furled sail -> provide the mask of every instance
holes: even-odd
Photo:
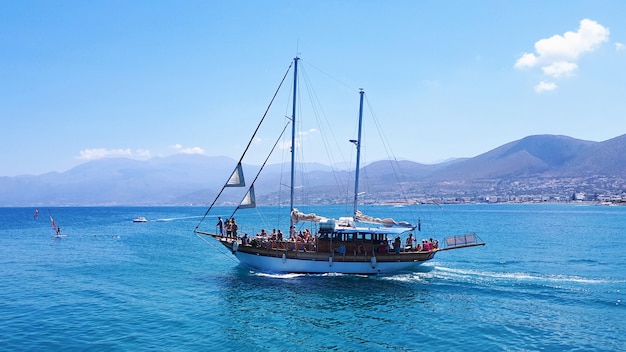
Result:
[[[415,228],[415,226],[407,222],[401,221],[403,222],[397,222],[391,218],[379,219],[381,218],[375,218],[364,214],[360,211],[357,210],[355,217],[357,221],[382,224],[385,226],[397,226],[411,228]]]
[[[255,196],[254,191],[254,185],[252,185],[246,194],[239,206],[240,210],[242,208],[255,208],[256,206]]]
[[[295,207],[291,213],[291,218],[294,224],[301,221],[318,222],[326,221],[328,219],[327,218],[319,216],[313,213],[306,214],[304,213],[299,212]]]
[[[239,162],[233,173],[227,182],[225,186],[226,187],[244,187],[245,183],[244,176],[241,163]]]

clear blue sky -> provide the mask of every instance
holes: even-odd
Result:
[[[96,157],[121,156],[142,159],[184,152],[237,158],[291,60],[297,53],[305,63],[332,76],[351,89],[349,99],[330,103],[350,110],[349,118],[334,116],[332,105],[326,112],[341,138],[351,139],[358,102],[357,88],[364,88],[396,158],[428,163],[458,157],[472,157],[509,142],[534,134],[556,134],[600,142],[626,133],[626,1],[326,1],[1,1],[0,10],[0,176],[62,172]],[[369,162],[386,157],[385,151],[372,145],[366,150]]]

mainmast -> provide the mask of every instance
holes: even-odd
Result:
[[[363,103],[364,92],[363,89],[360,89],[360,99],[359,112],[358,135],[357,140],[352,140],[350,141],[356,145],[357,152],[356,157],[355,183],[354,198],[354,204],[353,215],[356,221],[358,197],[359,185],[360,161],[361,143],[362,125]]]
[[[293,220],[291,216],[294,210],[294,193],[295,171],[295,153],[296,119],[296,112],[297,106],[296,102],[297,94],[297,81],[298,65],[299,57],[294,57],[294,75],[292,107],[292,127],[291,150],[291,171],[290,194],[290,222],[289,235],[294,225]]]

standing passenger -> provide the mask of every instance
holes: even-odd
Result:
[[[232,225],[232,233],[233,237],[237,238],[237,234],[238,226],[235,221],[235,218],[233,218],[231,219]]]
[[[216,225],[217,231],[219,235],[223,236],[224,234],[224,226],[223,221],[221,217],[222,216],[218,216],[218,221]]]
[[[232,219],[230,219],[226,221],[226,233],[228,237],[231,237],[232,235],[232,223],[233,225]]]

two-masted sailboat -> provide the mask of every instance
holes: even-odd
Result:
[[[474,233],[445,238],[441,246],[435,241],[424,241],[413,244],[413,234],[417,226],[407,222],[397,222],[390,218],[374,218],[361,213],[358,208],[360,159],[364,90],[359,90],[360,97],[358,131],[358,139],[350,141],[356,146],[356,158],[353,212],[350,216],[334,219],[312,214],[305,214],[298,211],[294,205],[294,181],[295,175],[297,91],[298,81],[298,64],[300,60],[297,56],[289,67],[293,67],[293,94],[291,123],[290,214],[290,226],[288,232],[267,233],[264,231],[248,234],[244,229],[254,226],[245,227],[234,222],[234,213],[241,209],[256,207],[254,185],[258,178],[258,174],[248,189],[243,199],[231,217],[224,220],[220,218],[214,231],[199,229],[227,187],[245,187],[242,163],[243,157],[255,138],[254,134],[234,170],[234,171],[193,232],[200,236],[210,236],[228,249],[243,264],[253,269],[266,272],[311,273],[377,274],[410,270],[420,264],[433,258],[440,251],[484,245]],[[263,123],[264,116],[258,126]]]

